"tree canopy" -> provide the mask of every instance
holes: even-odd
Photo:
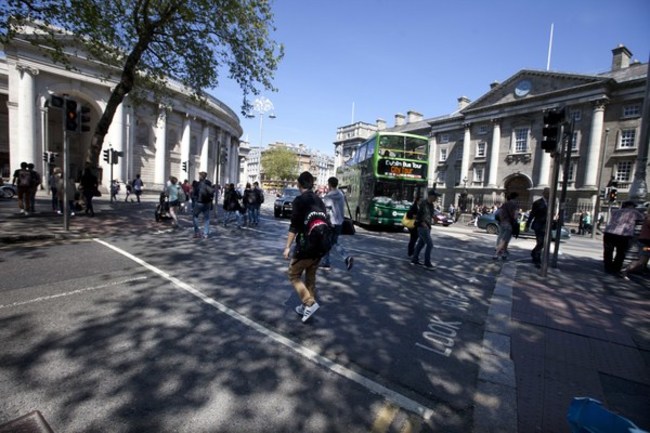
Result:
[[[286,147],[279,146],[277,147],[273,147],[263,152],[261,158],[261,166],[266,180],[280,180],[295,179],[298,174],[298,157],[293,151]]]
[[[96,127],[87,159],[92,165],[97,165],[104,139],[117,108],[128,93],[135,101],[149,98],[164,102],[168,79],[174,79],[188,88],[194,97],[202,99],[207,89],[218,87],[222,72],[237,82],[242,90],[242,114],[250,112],[249,96],[260,94],[261,88],[275,91],[272,81],[279,62],[283,56],[283,47],[272,39],[270,33],[275,30],[270,0],[6,0],[0,3],[0,43],[9,44],[28,25],[37,27],[39,35],[31,40],[56,62],[72,67],[69,56],[79,53],[105,66],[106,77],[116,79],[118,83],[113,89],[105,110]]]

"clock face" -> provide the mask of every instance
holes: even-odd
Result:
[[[515,90],[515,94],[517,97],[521,97],[526,96],[530,92],[532,88],[532,83],[528,80],[522,80],[516,85]]]

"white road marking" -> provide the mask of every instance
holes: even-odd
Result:
[[[347,379],[357,383],[372,392],[381,395],[388,400],[408,411],[416,413],[428,421],[434,414],[433,409],[427,407],[350,369],[343,366],[293,341],[278,333],[267,328],[235,311],[201,292],[190,285],[118,247],[99,239],[92,239],[97,242],[128,258],[156,274],[166,279],[175,285],[198,298],[202,301],[272,340],[289,348],[299,355]]]
[[[0,309],[4,308],[8,308],[15,307],[32,303],[41,302],[82,293],[97,290],[103,289],[109,287],[120,285],[131,282],[136,281],[143,280],[147,279],[146,275],[141,277],[137,277],[115,281],[105,284],[98,286],[90,287],[57,294],[48,296],[40,297],[25,301],[17,302],[11,303],[13,304],[0,305]]]

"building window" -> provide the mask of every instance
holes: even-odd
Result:
[[[482,183],[484,179],[484,168],[482,167],[474,167],[473,172],[473,182]]]
[[[627,160],[629,161],[621,161],[616,164],[615,175],[615,180],[621,182],[627,182],[631,181],[632,177],[632,173],[633,161]]]
[[[444,162],[447,160],[448,154],[448,149],[446,148],[441,148],[440,151],[439,162]]]
[[[579,131],[574,131],[571,138],[571,151],[573,152],[577,152],[579,151],[579,147],[580,137]]]
[[[478,128],[478,134],[480,135],[484,135],[488,133],[488,127],[487,125],[483,125]]]
[[[486,157],[486,153],[487,143],[485,142],[481,142],[477,143],[476,153],[476,157],[479,158],[484,158]]]
[[[628,105],[623,107],[623,111],[622,116],[623,118],[627,118],[640,117],[641,115],[641,108],[639,104],[634,104],[636,105]]]
[[[570,115],[570,119],[574,121],[575,122],[577,122],[581,120],[581,110],[577,109],[573,109],[575,110],[571,110]]]
[[[436,182],[441,184],[445,184],[446,175],[446,171],[445,170],[441,170],[437,172],[436,181]]]
[[[635,144],[636,130],[634,129],[625,129],[621,131],[618,149],[631,149],[635,148]]]
[[[444,144],[444,143],[448,143],[450,138],[449,139],[449,134],[445,134],[447,133],[443,134],[440,134],[439,139],[439,143]]]
[[[526,153],[528,150],[528,138],[529,128],[515,128],[514,133],[514,153]]]

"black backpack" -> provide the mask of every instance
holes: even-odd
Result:
[[[304,223],[305,227],[305,232],[300,234],[297,254],[300,258],[321,258],[329,252],[333,245],[332,240],[334,229],[330,223],[326,213],[319,211],[312,211],[307,216]]]

